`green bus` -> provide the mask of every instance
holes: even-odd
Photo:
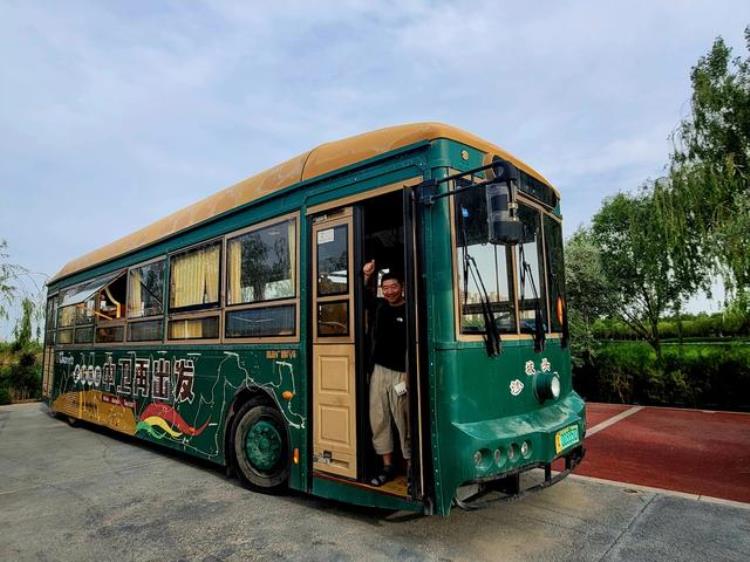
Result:
[[[488,489],[522,495],[519,474],[537,468],[534,489],[544,488],[568,475],[584,456],[585,404],[571,386],[559,194],[543,176],[504,150],[465,131],[437,122],[391,127],[324,144],[213,195],[69,263],[48,283],[43,388],[51,412],[72,422],[84,420],[223,465],[250,489],[274,493],[290,489],[354,504],[445,515],[456,505],[466,507]],[[370,481],[383,468],[373,448],[368,408],[372,345],[368,330],[373,322],[365,302],[364,266],[375,260],[378,276],[398,272],[404,281],[409,452],[394,451],[395,478],[379,487]]]

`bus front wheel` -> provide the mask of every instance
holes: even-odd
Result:
[[[242,406],[235,418],[232,436],[232,450],[238,475],[243,485],[251,489],[272,494],[283,492],[286,488],[290,470],[289,463],[288,438],[285,421],[280,412],[275,408],[255,400],[251,400]]]

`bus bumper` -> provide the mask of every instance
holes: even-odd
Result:
[[[586,429],[585,403],[574,391],[556,403],[532,412],[503,419],[486,420],[467,424],[455,424],[454,443],[455,449],[459,454],[453,457],[452,477],[445,480],[453,480],[454,504],[461,505],[468,497],[492,490],[503,491],[511,497],[517,497],[532,490],[541,490],[558,482],[572,472],[585,456],[583,444]],[[544,469],[544,479],[522,493],[520,489],[520,474],[533,469]],[[563,460],[565,468],[553,476],[552,463],[558,459]]]

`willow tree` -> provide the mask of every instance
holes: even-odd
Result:
[[[669,233],[668,245],[676,268],[697,270],[712,262],[719,265],[728,286],[744,291],[750,288],[750,171],[750,58],[732,57],[732,51],[719,36],[708,53],[691,70],[692,96],[689,116],[681,122],[674,135],[675,146],[672,156],[668,181],[657,189],[655,195]],[[750,25],[745,30],[747,49],[750,54]]]
[[[661,340],[657,324],[665,311],[677,308],[684,298],[694,292],[702,278],[691,271],[684,271],[674,267],[670,253],[666,251],[668,234],[653,195],[653,186],[646,186],[636,193],[620,193],[605,200],[601,208],[592,218],[591,238],[597,246],[601,257],[601,267],[606,280],[609,314],[621,320],[636,334],[652,346],[658,357],[661,357]]]
[[[593,325],[595,321],[610,312],[611,295],[602,265],[600,251],[590,230],[580,227],[567,241],[565,247],[565,274],[571,345],[573,352],[573,361],[579,366],[586,362],[591,361],[595,353],[596,343],[593,331]]]

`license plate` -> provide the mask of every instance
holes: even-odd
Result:
[[[573,445],[579,443],[579,433],[577,424],[558,431],[555,437],[556,454]]]

